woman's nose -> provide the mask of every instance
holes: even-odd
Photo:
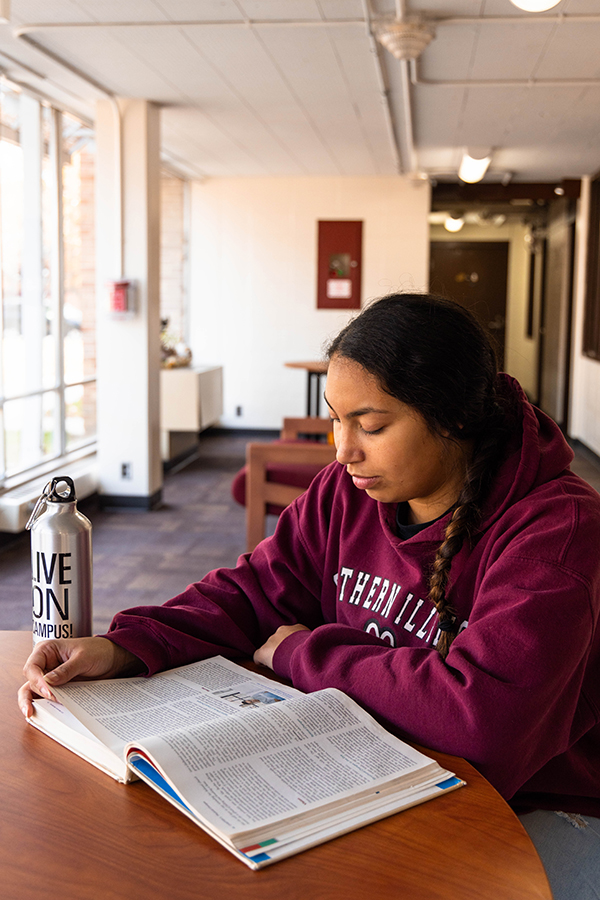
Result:
[[[338,425],[334,430],[334,439],[336,447],[336,458],[339,463],[343,465],[348,465],[355,462],[360,461],[365,457],[353,431]]]

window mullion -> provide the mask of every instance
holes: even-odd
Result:
[[[6,479],[6,466],[7,462],[6,455],[5,422],[4,409],[4,297],[4,277],[3,279],[4,266],[2,236],[2,231],[4,224],[0,216],[0,426],[0,463],[1,467],[0,476],[0,483],[3,487]],[[2,89],[0,85],[0,120],[2,116],[3,94]],[[2,188],[0,183],[0,200],[1,202],[1,192]],[[3,206],[0,202],[0,211]]]
[[[65,414],[64,349],[64,264],[62,192],[62,142],[61,113],[53,107],[51,118],[50,141],[50,150],[52,177],[53,214],[52,219],[52,296],[57,325],[56,354],[56,369],[58,385],[58,406],[55,420],[59,436],[59,454],[64,455],[66,447]]]

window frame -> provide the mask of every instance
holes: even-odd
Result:
[[[50,168],[50,258],[50,285],[51,307],[56,316],[56,330],[54,336],[54,382],[32,389],[7,393],[0,370],[0,493],[24,483],[53,469],[62,461],[71,461],[96,450],[97,433],[85,436],[73,446],[67,450],[68,437],[66,415],[65,392],[74,387],[96,383],[96,373],[69,382],[65,382],[65,289],[63,193],[63,139],[62,116],[66,113],[93,130],[93,124],[80,114],[14,84],[1,76],[2,85],[28,98],[27,102],[37,102],[40,121],[38,148],[28,147],[32,157],[37,155],[40,184],[38,216],[41,233],[43,220],[42,174],[44,162],[44,138],[42,125],[43,107],[50,110],[49,156]],[[4,409],[7,403],[38,397],[43,405],[45,395],[54,395],[57,411],[55,415],[56,429],[55,444],[52,451],[33,462],[17,466],[7,471],[7,456]],[[4,295],[0,292],[0,364],[4,337]],[[40,239],[40,254],[31,267],[39,266],[39,279],[43,289],[41,274],[44,264],[44,244]],[[23,143],[23,130],[19,122],[19,131],[11,130],[11,137],[17,137],[25,155],[27,151]],[[0,119],[0,137],[7,128]],[[20,298],[23,305],[24,294],[21,288]]]

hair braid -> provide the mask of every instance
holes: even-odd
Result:
[[[475,446],[472,457],[467,468],[464,485],[456,504],[450,521],[446,528],[443,541],[437,551],[432,567],[429,583],[429,598],[437,610],[441,632],[436,647],[441,656],[445,659],[452,643],[458,632],[458,625],[456,621],[456,611],[448,597],[451,564],[453,559],[463,546],[465,540],[470,540],[475,531],[480,520],[482,506],[487,494],[498,463],[503,443],[502,437],[506,427],[500,416],[500,410],[497,410],[496,422],[489,426],[483,437]]]

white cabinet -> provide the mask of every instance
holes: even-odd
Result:
[[[218,421],[223,411],[223,384],[222,367],[214,366],[199,366],[187,368],[162,369],[160,373],[161,402],[160,411],[162,460],[170,459],[179,455],[192,448],[197,442],[198,433]]]

